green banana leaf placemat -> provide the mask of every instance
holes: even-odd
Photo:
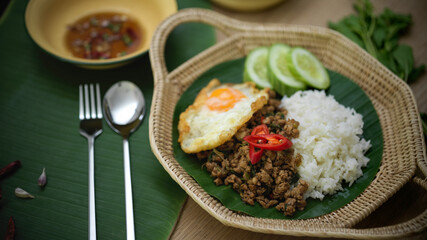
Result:
[[[146,116],[142,125],[130,138],[132,177],[136,238],[141,239],[166,239],[173,229],[186,195],[164,170],[151,151],[148,134],[148,120],[153,88],[153,79],[148,54],[127,66],[110,70],[86,70],[60,61],[45,53],[29,38],[24,25],[24,16],[27,0],[13,0],[0,20],[0,168],[15,160],[20,160],[23,166],[12,174],[0,179],[2,194],[0,201],[0,239],[5,237],[10,216],[14,218],[16,227],[16,239],[86,239],[88,232],[88,158],[87,140],[79,135],[78,105],[78,85],[84,83],[100,82],[102,95],[114,83],[121,80],[128,80],[134,82],[142,89],[148,105]],[[126,239],[123,169],[122,138],[111,130],[104,120],[104,130],[95,143],[95,170],[97,233],[99,239]],[[189,23],[178,27],[170,36],[166,50],[168,68],[173,69],[184,61],[213,44],[215,40],[214,30],[208,26],[196,23]],[[178,8],[195,7],[211,8],[207,1],[189,0],[178,0]],[[13,190],[19,186],[34,195],[35,199],[22,199],[15,196]],[[49,181],[44,189],[38,186],[37,181],[44,167]]]

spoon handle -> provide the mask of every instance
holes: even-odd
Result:
[[[124,138],[123,141],[124,163],[125,193],[126,221],[126,226],[127,240],[134,240],[135,238],[134,226],[133,205],[132,189],[131,182],[130,158],[129,149],[129,143],[127,138]]]

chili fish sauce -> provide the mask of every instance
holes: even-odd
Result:
[[[107,59],[119,57],[129,54],[137,50],[141,43],[142,35],[142,30],[138,22],[126,15],[122,14],[108,12],[110,13],[100,13],[94,14],[81,18],[71,25],[69,24],[65,39],[67,47],[75,57],[89,59]]]

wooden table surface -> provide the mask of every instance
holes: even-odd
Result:
[[[297,24],[312,25],[327,27],[328,20],[335,22],[354,12],[352,5],[355,1],[343,0],[287,0],[278,5],[265,11],[250,13],[235,12],[214,5],[214,10],[231,17],[248,22]],[[211,216],[190,198],[188,198],[183,208],[170,239],[243,239],[247,240],[258,239],[314,239],[310,238],[275,235],[257,233],[226,226]],[[413,218],[423,211],[427,205],[427,193],[412,183],[408,183],[382,206],[354,227],[363,228],[386,226],[396,224]],[[414,24],[406,35],[399,42],[410,45],[414,50],[415,65],[427,64],[427,35],[425,30],[427,25],[427,1],[421,0],[371,0],[376,13],[381,12],[386,7],[398,13],[412,14]],[[427,72],[422,77],[410,85],[415,97],[419,111],[427,113]],[[421,239],[427,237],[427,230],[424,234],[416,237]],[[223,36],[218,32],[218,42]]]

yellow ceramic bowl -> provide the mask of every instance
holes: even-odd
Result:
[[[116,67],[120,66],[147,52],[149,48],[152,36],[158,24],[167,17],[177,11],[177,5],[175,0],[30,0],[27,6],[25,16],[25,22],[28,32],[31,37],[42,49],[61,60],[72,63],[82,67],[96,69],[102,69]],[[81,18],[89,15],[104,12],[115,12],[127,15],[137,21],[141,27],[143,32],[142,41],[137,51],[121,57],[99,60],[78,58],[73,56],[71,52],[67,49],[65,42],[65,36],[67,31],[67,27]]]
[[[285,0],[211,0],[212,2],[216,4],[234,11],[248,12],[252,12],[259,11],[269,8],[280,3],[284,1]]]

